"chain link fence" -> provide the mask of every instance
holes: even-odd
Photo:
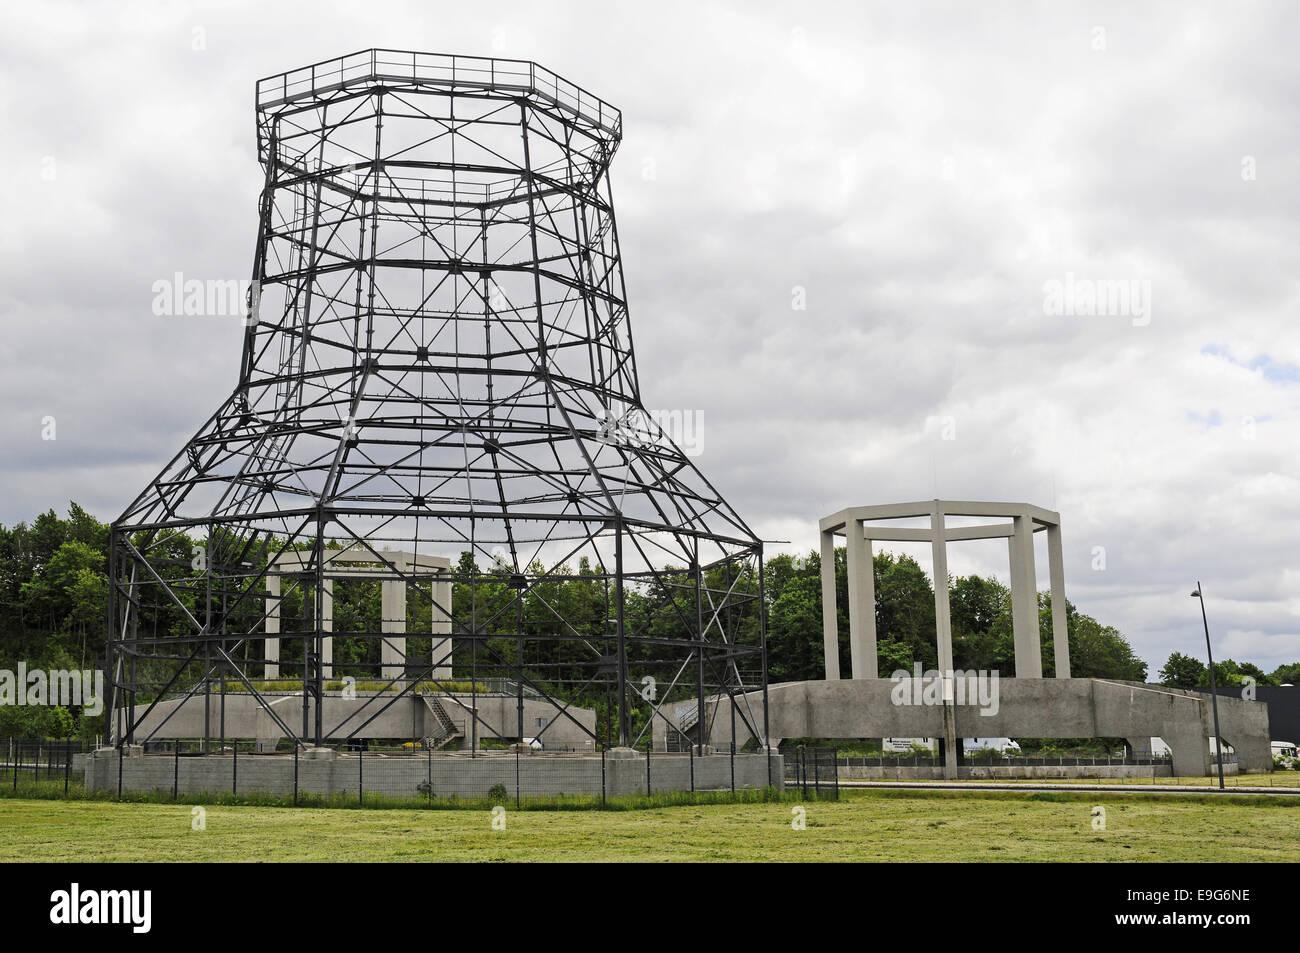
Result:
[[[801,746],[787,753],[784,759],[785,782],[787,786],[797,787],[805,798],[812,794],[819,799],[839,800],[839,759],[834,748],[812,748]]]
[[[5,747],[5,768],[12,792],[57,790],[61,787],[66,795],[74,785],[80,788],[82,780],[79,772],[74,772],[72,756],[86,752],[86,744],[80,741],[70,740],[17,739],[9,738]]]

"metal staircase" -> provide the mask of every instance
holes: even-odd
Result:
[[[436,698],[426,695],[422,698],[434,718],[435,725],[433,733],[425,738],[426,747],[436,750],[442,748],[454,739],[463,736],[463,730],[450,717],[443,706]]]

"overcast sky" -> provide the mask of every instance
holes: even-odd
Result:
[[[642,387],[649,408],[703,412],[701,469],[776,551],[814,547],[817,519],[846,506],[932,498],[1030,501],[1062,514],[1068,595],[1082,610],[1120,628],[1156,671],[1172,650],[1203,654],[1198,607],[1187,593],[1202,579],[1217,653],[1271,667],[1300,658],[1300,245],[1300,4],[1084,4],[842,4],[368,3],[9,4],[0,16],[0,522],[11,524],[73,500],[112,520],[229,393],[237,373],[242,326],[234,319],[154,317],[152,282],[167,277],[247,278],[256,230],[255,79],[359,49],[378,47],[533,59],[623,109],[625,135],[612,178]],[[951,571],[1007,574],[1005,543],[954,546]],[[1086,291],[1118,281],[1134,293],[1107,314],[1080,314]],[[42,440],[44,417],[54,417],[56,440]],[[1080,307],[1056,307],[1070,287]]]

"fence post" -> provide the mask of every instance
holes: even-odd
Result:
[[[521,806],[520,777],[520,764],[521,750],[523,743],[522,735],[519,742],[515,747],[516,755],[516,805],[517,811]],[[523,691],[521,686],[520,691]]]
[[[359,806],[364,806],[364,786],[363,771],[364,749],[359,747],[358,750],[358,770],[359,792]]]
[[[650,797],[652,792],[651,787],[651,765],[650,763],[652,747],[652,741],[648,736],[647,741],[646,764],[646,789],[647,797]]]
[[[606,804],[606,750],[603,745],[600,750],[601,756],[601,802],[603,808]]]
[[[429,797],[429,804],[432,805],[433,798],[432,779],[432,748],[426,745],[427,761],[427,785]]]
[[[238,742],[236,738],[233,742],[232,782],[232,797],[237,796],[237,779],[238,757]]]
[[[123,760],[124,748],[120,743],[118,749],[117,795],[117,799],[121,801],[123,786]]]
[[[180,740],[178,739],[174,744],[174,772],[173,795],[173,801],[178,800],[179,757]]]
[[[299,750],[300,746],[295,740],[294,749],[294,769],[293,792],[293,804],[296,808],[298,801],[299,777]]]
[[[736,696],[732,696],[732,750],[731,757],[732,779],[732,793],[736,794]]]
[[[70,741],[65,750],[65,762],[64,793],[66,798],[69,792],[70,774],[70,769],[72,758],[72,750]]]
[[[11,755],[13,767],[13,791],[16,792],[18,775],[19,762],[21,755],[21,744],[15,745],[11,738]]]
[[[694,744],[688,745],[690,773],[690,789],[693,794],[695,791],[694,753]]]

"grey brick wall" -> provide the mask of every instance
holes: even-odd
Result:
[[[390,757],[348,754],[329,760],[298,759],[298,791],[356,796],[361,792],[407,798],[422,797],[429,782],[435,797],[482,798],[498,783],[514,798],[517,786],[520,797],[602,793],[602,768],[599,756],[557,757],[526,755],[517,760],[511,755],[476,757]],[[294,761],[291,757],[241,754],[237,762],[232,756],[182,757],[177,761],[165,754],[121,758],[123,791],[172,793],[174,781],[180,794],[221,793],[291,795],[294,788]],[[752,789],[783,785],[783,758],[750,753],[735,756],[735,789]],[[642,756],[605,761],[605,790],[608,797],[647,793],[646,758]],[[659,792],[691,789],[691,759],[686,755],[654,755],[650,760],[650,791]],[[694,758],[695,790],[730,790],[732,782],[731,757],[725,754]],[[85,760],[85,783],[89,790],[117,791],[119,761],[116,752],[102,752]]]

